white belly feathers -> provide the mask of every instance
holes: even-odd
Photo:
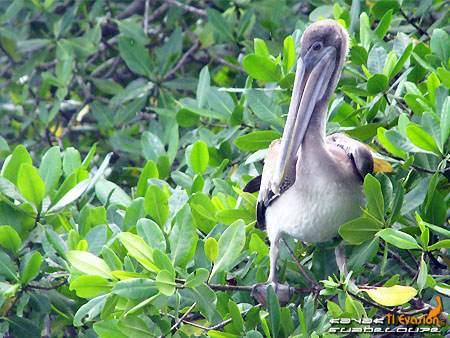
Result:
[[[336,180],[336,177],[329,178],[325,175],[308,175],[309,180],[304,176],[301,182],[297,182],[275,200],[272,203],[266,211],[266,223],[269,240],[273,242],[285,234],[302,241],[313,243],[326,241],[337,235],[339,227],[343,224],[361,215],[361,208],[365,202],[361,183],[354,180]]]

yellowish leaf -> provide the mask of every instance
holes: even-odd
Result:
[[[412,287],[408,286],[395,285],[391,287],[379,287],[372,289],[363,289],[374,301],[382,305],[387,306],[394,306],[401,305],[409,301],[417,294],[417,290]]]

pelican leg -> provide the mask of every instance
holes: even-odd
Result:
[[[342,243],[338,245],[335,249],[336,262],[338,267],[341,274],[343,273],[346,276],[348,273],[347,267],[345,263],[346,263],[345,250],[345,245],[342,241]]]
[[[269,276],[267,282],[267,283],[271,283],[276,286],[276,269],[277,261],[279,257],[279,241],[281,237],[282,236],[277,236],[275,240],[271,243],[270,248],[269,256],[270,262],[270,269]]]
[[[276,266],[279,255],[279,240],[281,236],[277,236],[276,239],[271,242],[269,255],[270,263],[270,268],[268,280],[264,283],[260,283],[254,284],[251,292],[251,296],[263,305],[266,306],[267,302],[267,289],[270,284],[272,286],[279,300],[281,307],[287,304],[294,293],[294,289],[286,285],[281,284],[277,283],[276,278]]]

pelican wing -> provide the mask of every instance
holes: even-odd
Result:
[[[366,175],[373,172],[374,166],[373,158],[368,147],[365,144],[351,138],[341,133],[337,133],[326,137],[326,144],[328,145],[328,149],[333,152],[333,147],[337,147],[343,149],[347,157],[341,160],[346,162],[350,161],[352,169],[355,175],[357,175],[361,180],[362,183]],[[340,156],[336,153],[334,153],[338,157]]]
[[[281,139],[277,139],[270,144],[265,161],[262,175],[258,176],[253,179],[245,186],[244,191],[252,193],[259,190],[256,212],[258,227],[263,228],[265,225],[265,211],[272,201],[276,199],[279,195],[275,195],[271,188],[272,184],[272,178],[281,144]],[[294,184],[296,175],[296,164],[297,158],[295,158],[289,166],[287,173],[280,187],[280,195]]]

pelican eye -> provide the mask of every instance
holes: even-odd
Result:
[[[312,49],[315,51],[319,51],[322,47],[322,43],[320,42],[316,42],[312,45]]]

